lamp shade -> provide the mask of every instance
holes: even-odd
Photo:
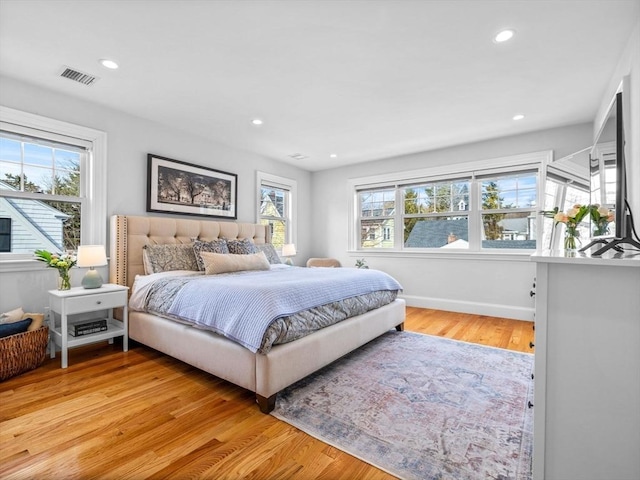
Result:
[[[107,261],[105,247],[102,245],[82,245],[78,247],[77,258],[77,263],[78,267],[94,267],[107,265]]]
[[[287,257],[296,255],[296,251],[295,244],[284,244],[282,250],[282,256]]]

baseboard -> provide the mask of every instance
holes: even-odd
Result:
[[[454,312],[484,315],[528,321],[534,321],[534,307],[522,307],[457,300],[426,297],[407,295],[401,295],[400,297],[406,300],[407,306],[435,309]]]

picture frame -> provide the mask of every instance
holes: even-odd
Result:
[[[147,195],[147,212],[154,212],[233,219],[237,219],[237,174],[230,173],[152,154],[147,154],[148,170]]]

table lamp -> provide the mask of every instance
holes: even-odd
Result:
[[[89,267],[89,271],[84,276],[81,283],[85,289],[92,289],[101,287],[103,283],[103,279],[99,273],[94,267],[107,265],[107,261],[105,247],[102,245],[82,245],[78,247],[77,258],[77,263],[78,267]]]
[[[292,257],[296,255],[296,251],[295,244],[284,244],[282,250],[282,257],[286,257],[285,264],[292,266],[294,264],[293,263],[290,257]]]

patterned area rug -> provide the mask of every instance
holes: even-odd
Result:
[[[279,395],[273,415],[323,441],[403,479],[471,480],[476,479],[512,479],[523,480],[531,478],[533,413],[526,403],[533,398],[533,355],[514,352],[415,333],[392,331],[286,389]]]

